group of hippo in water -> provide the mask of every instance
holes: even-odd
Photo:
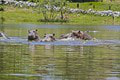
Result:
[[[67,34],[63,34],[60,36],[61,37],[57,39],[55,38],[55,34],[45,34],[43,39],[42,40],[38,34],[38,30],[37,29],[35,30],[28,30],[28,39],[27,37],[28,41],[34,41],[47,42],[51,42],[59,40],[62,40],[66,39],[66,40],[70,39],[74,40],[78,39],[83,40],[91,40],[95,38],[93,38],[89,35],[86,33],[88,32],[84,32],[79,30],[73,31],[70,33]],[[5,33],[0,32],[0,39],[11,39],[4,34]]]
[[[79,31],[81,30],[73,31],[70,33],[66,34],[62,34],[59,39],[57,39],[55,38],[55,34],[45,34],[43,39],[40,38],[37,32],[39,30],[28,30],[28,41],[40,41],[47,42],[51,42],[59,40],[68,39],[74,39],[87,40],[92,40],[93,39],[89,34],[88,36],[87,32]]]

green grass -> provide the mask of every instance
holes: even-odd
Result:
[[[5,6],[5,11],[3,13],[3,17],[5,18],[5,22],[4,23],[6,24],[11,23],[9,24],[18,23],[27,23],[40,24],[44,24],[44,22],[37,21],[44,18],[43,17],[42,13],[40,13],[40,14],[35,11],[31,8],[27,9],[23,8],[16,8],[9,6]],[[76,14],[71,14],[67,15],[69,16],[69,22],[68,22],[62,24],[70,24],[85,25],[114,25],[112,24],[116,25],[120,25],[120,16],[119,18],[115,18],[115,20],[112,19],[112,17],[103,16],[102,18],[102,16],[98,16],[86,14],[87,15],[79,14],[80,15]],[[92,2],[88,3],[84,3],[80,4],[85,6],[81,6],[85,9],[85,8],[88,9],[86,8],[90,9],[86,6],[90,6],[88,7],[92,6],[87,4],[89,4]],[[100,3],[99,5],[99,1],[98,3],[93,3],[100,6],[98,6],[99,9],[100,10],[105,10],[103,9],[104,7],[102,6],[100,9],[99,7],[103,4],[105,3]],[[55,24],[61,24],[61,22],[53,22],[54,25]],[[74,6],[76,3],[70,3],[71,6],[70,7]],[[117,10],[118,9],[116,5],[115,7],[116,7],[115,9]],[[1,11],[0,14],[0,18],[2,14],[2,13]],[[47,22],[51,24],[52,24],[52,22]],[[106,5],[104,5],[104,6],[108,6]],[[1,19],[0,21],[1,23]]]
[[[79,16],[75,15],[77,16],[73,15],[75,16],[71,19],[70,18],[71,21],[69,22],[73,24],[77,24],[80,25],[78,24],[83,25],[114,25],[112,24],[116,25],[119,25],[120,23],[120,18],[115,18],[117,19],[113,20],[112,17],[107,17],[103,16],[105,17],[91,15],[86,15],[80,14]],[[71,16],[73,16],[72,14]]]
[[[86,10],[90,9],[99,10],[109,10],[109,6],[111,6],[111,10],[116,11],[120,11],[120,1],[119,3],[111,2],[89,2],[85,3],[79,3],[79,8],[82,9]],[[77,3],[68,3],[67,6],[71,8],[77,8]],[[93,7],[94,5],[95,7],[96,8]]]
[[[9,7],[8,9],[8,6],[5,10],[5,12],[3,12],[3,16],[5,19],[5,23],[19,23],[24,22],[22,23],[26,22],[31,23],[35,23],[36,21],[37,20],[41,18],[43,16],[41,14],[37,14],[37,13],[32,11],[31,9],[27,9],[17,8]],[[0,12],[0,14],[1,14],[1,13]]]

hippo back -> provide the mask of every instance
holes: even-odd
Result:
[[[82,39],[85,40],[91,40],[93,38],[85,32],[84,31]]]

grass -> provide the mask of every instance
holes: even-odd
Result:
[[[5,23],[25,23],[23,22],[27,23],[25,22],[30,23],[34,23],[43,16],[41,14],[37,14],[37,13],[32,11],[32,9],[26,9],[20,8],[6,7],[5,10],[5,12],[3,12],[3,16],[5,19]]]
[[[25,8],[15,8],[11,6],[5,6],[5,11],[3,12],[3,16],[2,13],[1,11],[0,13],[0,17],[2,16],[5,18],[5,22],[4,23],[6,24],[13,23],[11,24],[16,23],[28,23],[39,24],[43,24],[45,23],[37,20],[43,19],[43,17],[42,13],[37,13],[34,9],[30,8],[29,9]],[[102,16],[98,16],[86,14],[85,15],[83,14],[71,14],[67,15],[69,16],[69,22],[63,23],[64,24],[70,24],[85,25],[114,25],[112,24],[116,25],[120,25],[120,16],[119,18],[115,18],[115,20],[112,19],[112,17],[103,16],[102,18]],[[108,2],[110,3],[105,2],[101,3],[103,2],[90,2],[86,3],[80,3],[80,8],[85,9],[85,10],[89,9],[93,7],[93,5],[97,5],[95,6],[95,10],[108,10],[108,5],[113,5],[111,9],[116,11],[120,11],[120,5],[119,5],[120,3],[112,3]],[[66,6],[72,7],[70,8],[75,8],[76,3],[70,3]],[[53,23],[54,24],[61,24],[61,22],[47,22],[51,24]]]
[[[90,15],[85,15],[81,14],[81,15],[75,17],[71,19],[70,23],[74,24],[87,25],[119,25],[120,24],[119,20],[120,22],[120,18],[115,18],[117,19],[113,20],[112,17],[105,17]],[[71,16],[73,16],[72,14]]]
[[[98,10],[102,11],[100,10],[109,10],[109,6],[111,6],[111,10],[116,11],[120,11],[120,1],[119,3],[115,2],[89,2],[85,3],[79,3],[79,8],[82,9],[86,10],[91,9]],[[77,8],[77,3],[69,3],[67,6],[71,8]]]

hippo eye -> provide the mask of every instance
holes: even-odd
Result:
[[[44,37],[46,37],[45,35]]]

